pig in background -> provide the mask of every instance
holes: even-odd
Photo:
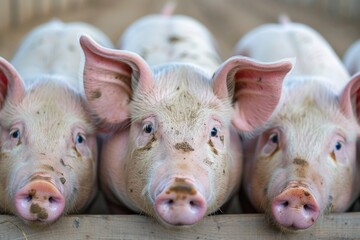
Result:
[[[356,144],[359,133],[358,117],[359,111],[358,103],[360,82],[360,76],[350,78],[339,58],[328,44],[316,31],[305,25],[289,22],[281,24],[270,24],[261,26],[251,31],[240,40],[236,48],[236,54],[248,56],[261,61],[275,61],[283,58],[296,57],[296,63],[293,69],[284,81],[282,98],[275,112],[263,129],[254,138],[246,138],[244,144],[244,165],[243,186],[251,205],[259,212],[264,212],[274,224],[283,230],[303,230],[312,226],[322,214],[330,212],[345,212],[359,195],[360,189],[359,161],[356,157]]]
[[[97,155],[96,128],[85,98],[82,94],[80,74],[83,68],[81,56],[82,52],[79,42],[79,34],[88,34],[105,46],[112,47],[111,43],[105,35],[95,28],[84,23],[64,23],[60,21],[54,20],[35,29],[26,36],[13,59],[12,64],[0,57],[0,103],[1,107],[0,116],[1,144],[0,175],[0,212],[14,214],[28,224],[34,226],[46,226],[60,218],[64,214],[81,212],[88,206],[97,190]]]
[[[359,39],[351,45],[350,46],[346,51],[343,57],[343,61],[345,66],[350,74],[350,75],[354,75],[359,72],[360,72],[360,39]]]
[[[350,75],[360,74],[360,40],[356,40],[353,44],[352,43],[346,51],[343,57],[343,62]],[[360,200],[359,198],[351,208],[351,211],[360,211]],[[359,152],[360,147],[358,144],[357,149]]]
[[[216,211],[236,193],[240,184],[242,168],[242,152],[239,137],[231,124],[232,116],[235,116],[234,126],[240,131],[250,131],[264,123],[269,117],[276,106],[280,97],[283,78],[291,68],[292,64],[288,61],[266,64],[256,63],[246,58],[234,57],[221,64],[210,34],[202,24],[187,16],[173,16],[164,14],[147,16],[137,21],[126,30],[121,41],[121,50],[111,50],[100,46],[86,37],[82,37],[80,41],[86,57],[84,77],[85,94],[103,129],[111,134],[104,140],[100,163],[100,178],[102,189],[110,205],[112,212],[121,213],[132,211],[152,216],[166,227],[191,226],[197,223],[205,216]]]

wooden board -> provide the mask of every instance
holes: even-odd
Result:
[[[193,228],[185,228],[178,230],[172,230],[164,228],[152,219],[144,216],[132,215],[77,215],[64,217],[56,223],[43,229],[32,229],[26,226],[18,219],[12,216],[0,215],[0,239],[34,239],[38,240],[47,239],[157,239],[177,239],[181,240],[186,239],[258,239],[335,239],[360,239],[360,213],[347,213],[345,214],[333,214],[325,216],[312,228],[299,233],[283,233],[277,230],[265,221],[264,215],[258,214],[224,215],[212,216],[206,217],[203,221]]]

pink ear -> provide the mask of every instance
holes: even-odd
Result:
[[[233,98],[235,111],[233,118],[233,123],[239,130],[246,131],[252,130],[260,126],[267,121],[273,112],[277,105],[281,96],[282,83],[286,75],[292,68],[292,63],[289,59],[274,63],[261,63],[246,57],[232,57],[221,65],[214,77],[214,91],[221,99],[229,96],[228,92],[234,90]]]
[[[0,105],[2,108],[6,98],[14,104],[19,103],[23,97],[25,93],[24,85],[20,76],[13,66],[7,61],[3,58],[0,57]]]
[[[340,97],[340,104],[343,111],[346,116],[350,117],[355,116],[358,120],[359,123],[360,121],[360,73],[355,75],[354,75],[345,87]]]
[[[147,63],[137,54],[126,51],[105,48],[100,46],[87,36],[80,37],[80,43],[85,54],[84,81],[85,94],[93,110],[103,124],[103,127],[107,129],[124,123],[129,117],[129,103],[134,90],[141,91],[147,91],[152,88],[153,82],[152,73]]]

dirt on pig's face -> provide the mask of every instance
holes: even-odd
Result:
[[[244,181],[245,187],[252,203],[256,209],[267,214],[272,221],[281,228],[288,230],[291,229],[295,230],[309,227],[315,222],[318,216],[329,211],[334,212],[344,211],[351,205],[359,191],[356,181],[360,178],[357,172],[359,165],[355,153],[357,124],[355,119],[351,119],[345,116],[339,108],[339,103],[335,96],[323,89],[303,87],[306,89],[297,89],[298,94],[291,92],[287,95],[281,107],[268,124],[265,131],[258,138],[253,156],[247,153]],[[299,215],[302,211],[307,212],[309,216],[313,215],[312,222],[305,224],[306,217],[294,215],[293,223],[278,223],[283,219],[277,211],[281,207],[283,215],[290,208],[292,202],[297,203],[293,207],[298,209]],[[299,189],[304,195],[300,194],[293,189]]]
[[[130,140],[126,168],[127,193],[140,209],[146,213],[154,216],[162,221],[161,213],[155,211],[157,199],[165,189],[178,189],[177,187],[171,188],[178,178],[188,183],[192,191],[198,193],[206,203],[206,214],[210,213],[218,209],[230,195],[232,189],[229,185],[231,162],[232,161],[229,149],[229,128],[232,109],[230,101],[226,99],[218,99],[212,91],[210,80],[196,74],[192,74],[182,69],[176,71],[175,77],[171,77],[168,72],[159,73],[155,87],[146,94],[135,95],[131,106],[132,124],[130,132]]]
[[[6,212],[13,213],[31,224],[46,224],[52,221],[50,212],[37,201],[33,206],[38,205],[42,210],[42,216],[50,216],[46,219],[36,219],[36,214],[31,212],[31,206],[27,209],[22,209],[21,202],[23,197],[30,201],[46,200],[38,198],[38,194],[19,194],[19,192],[26,192],[27,186],[33,182],[38,181],[49,183],[59,195],[59,204],[64,210],[59,213],[55,220],[63,214],[77,212],[86,207],[93,196],[97,187],[96,182],[96,164],[97,150],[93,120],[82,97],[73,90],[61,83],[47,82],[34,86],[28,90],[22,100],[16,105],[6,101],[0,114],[1,134],[1,148],[0,171],[1,181],[0,196],[0,209]],[[58,200],[50,197],[50,203]]]

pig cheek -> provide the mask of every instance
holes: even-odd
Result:
[[[137,204],[140,208],[144,210],[148,208],[147,206],[150,206],[149,199],[144,197],[146,186],[150,184],[151,177],[150,175],[151,169],[154,164],[152,160],[152,153],[151,149],[140,148],[135,150],[132,153],[126,166],[126,170],[123,172],[127,173],[126,180],[126,190],[128,195],[131,200]]]
[[[7,208],[8,204],[5,203],[10,201],[7,199],[7,195],[6,190],[8,186],[9,173],[10,175],[11,173],[11,167],[8,163],[10,162],[8,158],[6,153],[1,152],[0,167],[0,212],[2,212]]]
[[[354,144],[345,145],[344,153],[345,152],[343,161],[337,159],[335,172],[331,173],[333,177],[329,178],[334,182],[329,186],[332,186],[329,197],[333,199],[332,203],[332,207],[333,211],[345,211],[356,196],[358,196],[360,191],[358,179],[359,179],[357,171],[358,171],[358,161],[356,158],[356,146],[354,142]]]
[[[353,179],[355,179],[355,171],[348,166],[343,166],[338,173],[336,173],[337,177],[332,178],[334,183],[329,185],[333,187],[332,188],[328,197],[328,204],[331,210],[335,212],[346,211],[354,198],[354,190],[353,192],[354,186],[359,183],[354,183]]]
[[[202,162],[199,166],[204,175],[210,180],[210,185],[207,190],[210,191],[211,199],[215,200],[212,202],[207,202],[209,211],[219,207],[226,201],[229,196],[230,192],[229,188],[230,180],[230,164],[231,158],[230,154],[226,151],[225,144],[227,144],[224,139],[229,137],[229,131],[219,135],[208,139],[206,148],[204,150],[204,156],[208,155]],[[208,184],[203,183],[204,187]]]
[[[69,179],[64,185],[68,184],[69,188],[70,195],[70,199],[68,203],[69,211],[73,212],[75,210],[83,209],[92,198],[94,192],[97,188],[96,182],[94,181],[94,177],[92,173],[92,162],[89,158],[88,162],[90,163],[88,168],[79,169],[79,171],[75,170],[73,174],[75,177]],[[81,172],[84,171],[84,174],[76,174]],[[76,199],[71,199],[73,197]]]
[[[209,180],[214,179],[210,182],[213,186],[209,186],[210,193],[215,197],[215,202],[208,202],[208,211],[219,208],[226,201],[229,196],[230,192],[229,188],[230,176],[230,168],[229,159],[231,156],[225,153],[220,155],[217,159],[214,159],[214,162],[218,162],[217,164],[213,164],[212,166],[208,171]],[[209,198],[212,199],[214,198]]]
[[[23,165],[26,158],[23,150],[23,144],[13,144],[6,140],[9,134],[7,131],[2,131],[1,139],[0,156],[0,211],[10,210],[14,213],[15,209],[11,210],[11,195],[10,197],[11,190],[15,188],[12,181],[17,174],[19,166]]]
[[[270,180],[277,177],[273,175],[278,173],[274,170],[276,170],[276,162],[280,156],[273,155],[271,156],[258,156],[257,162],[253,166],[253,170],[252,168],[253,173],[250,173],[251,181],[247,189],[249,198],[254,207],[259,211],[264,211],[267,204],[270,204],[271,198],[269,194],[271,188],[272,190],[274,183]]]
[[[83,208],[89,202],[96,191],[97,187],[96,178],[96,158],[97,154],[96,145],[94,145],[94,138],[80,150],[77,150],[76,157],[67,161],[69,164],[62,162],[62,165],[65,165],[66,171],[70,171],[69,178],[63,185],[68,188],[68,190],[70,193],[70,197],[75,196],[75,201],[69,200],[70,211]]]

